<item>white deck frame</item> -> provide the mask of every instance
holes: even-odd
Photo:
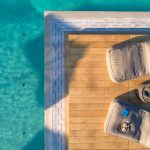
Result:
[[[45,90],[44,88],[45,94],[45,150],[63,150],[67,149],[66,143],[65,132],[65,87],[64,66],[64,48],[65,34],[78,32],[85,33],[118,33],[150,33],[150,13],[146,12],[145,13],[141,12],[110,12],[56,12],[46,11],[45,14],[45,74]]]

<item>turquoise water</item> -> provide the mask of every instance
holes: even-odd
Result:
[[[44,150],[44,134],[43,130],[44,122],[44,110],[43,105],[44,101],[43,90],[43,29],[43,16],[36,11],[32,6],[30,2],[25,0],[20,2],[14,0],[12,1],[5,0],[5,1],[0,2],[1,9],[0,26],[0,150]]]
[[[150,1],[148,0],[111,0],[68,0],[70,1],[62,0],[44,0],[46,1],[38,0],[31,0],[31,3],[32,5],[38,12],[43,13],[43,10],[66,10],[83,11],[87,10],[94,11],[98,10],[103,11],[150,11]]]
[[[20,1],[16,0],[6,0],[4,1],[0,0],[1,11],[0,24],[0,150],[44,150],[44,103],[43,80],[43,54],[44,50],[43,41],[43,24],[44,26],[43,11],[44,9],[51,10],[127,10],[138,11],[140,10],[145,11],[150,10],[150,4],[149,0],[127,0],[123,2],[120,0],[114,0],[110,1],[106,0],[84,0],[80,1],[72,0],[66,2],[66,0],[23,0]]]

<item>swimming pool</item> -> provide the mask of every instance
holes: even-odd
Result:
[[[1,8],[0,27],[0,70],[1,74],[0,81],[0,132],[0,150],[34,150],[32,149],[40,150],[44,149],[44,137],[43,126],[44,118],[43,105],[44,101],[43,90],[43,16],[39,15],[31,5],[30,3],[25,1],[19,3],[14,1],[10,1],[6,0],[5,2],[0,2]],[[23,7],[24,9],[20,8]]]
[[[150,10],[150,4],[148,0],[143,0],[141,5],[140,0],[132,0],[132,2],[129,0],[125,2],[124,1],[122,6],[120,0],[114,0],[113,2],[109,2],[109,6],[106,0],[93,0],[83,1],[74,6],[75,0],[71,0],[66,3],[60,0],[43,2],[40,0],[23,0],[19,2],[16,0],[5,0],[5,2],[1,0],[0,3],[1,9],[0,26],[1,24],[0,33],[0,70],[1,74],[0,81],[0,117],[0,150],[44,150],[44,108],[43,79],[43,70],[44,66],[43,61],[43,52],[44,48],[43,43],[43,19],[43,9],[52,10],[132,10],[136,11],[141,10],[145,11]]]

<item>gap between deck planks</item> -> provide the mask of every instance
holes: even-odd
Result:
[[[145,35],[107,35],[93,34],[95,35],[87,34],[69,34],[66,42],[67,60],[66,66],[67,74],[68,94],[68,109],[69,117],[67,121],[68,125],[68,149],[71,150],[114,150],[118,149],[127,150],[143,150],[147,150],[142,146],[133,142],[129,142],[128,140],[108,135],[103,131],[104,122],[111,100],[118,96],[123,94],[135,88],[142,82],[146,80],[150,79],[150,76],[144,77],[139,78],[135,80],[118,83],[113,83],[110,79],[107,69],[106,60],[106,49],[111,46],[126,41],[125,44],[129,44],[133,38],[138,37],[147,36]],[[134,96],[135,94],[133,91],[132,93],[123,95],[125,98],[129,99],[130,96]],[[133,40],[138,42],[138,39]]]

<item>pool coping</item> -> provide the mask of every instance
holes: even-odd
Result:
[[[66,99],[67,95],[65,95],[66,90],[65,85],[65,69],[64,71],[65,66],[64,61],[65,57],[64,53],[65,49],[65,35],[71,33],[78,33],[76,32],[85,33],[131,33],[131,32],[139,34],[142,33],[150,33],[150,16],[150,12],[110,12],[88,11],[81,11],[76,12],[70,11],[45,11],[44,15],[45,21],[45,33],[44,37],[45,37],[44,41],[45,51],[44,58],[45,56],[44,63],[45,64],[44,71],[44,82],[45,104],[45,150],[63,150],[67,149],[67,139],[65,135],[66,133],[66,126],[65,119],[66,121],[65,111],[65,107]]]

